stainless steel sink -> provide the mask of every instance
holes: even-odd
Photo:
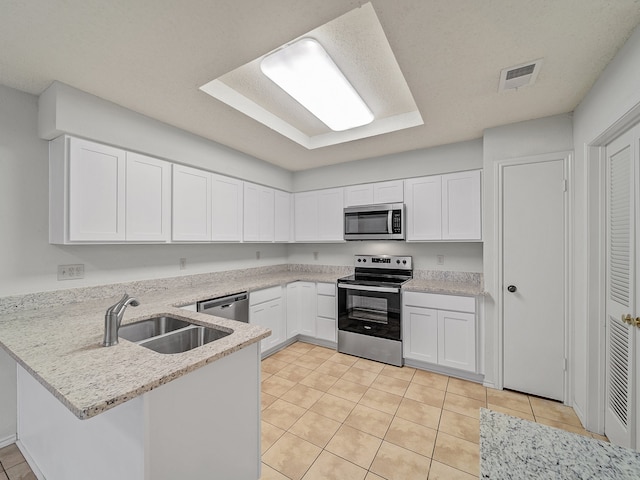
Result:
[[[160,316],[135,322],[121,326],[118,332],[119,337],[160,353],[167,354],[182,353],[230,335],[232,331],[195,325],[187,321],[172,317]]]
[[[168,334],[156,337],[150,339],[139,343],[140,345],[160,353],[167,354],[172,354],[185,352],[227,336],[232,332],[200,326],[192,325],[191,326]]]
[[[118,336],[132,342],[138,342],[170,332],[193,325],[186,321],[171,317],[162,316],[148,319],[120,326],[118,332]]]

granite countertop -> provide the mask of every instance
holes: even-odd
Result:
[[[337,279],[353,272],[349,267],[307,268],[303,265],[294,268],[264,267],[149,281],[123,283],[0,298],[0,345],[24,368],[80,419],[90,418],[216,360],[269,336],[270,330],[260,327],[178,308],[199,301],[245,291],[251,292],[296,281],[335,283]],[[120,299],[124,290],[139,299],[140,306],[127,308],[122,324],[158,316],[169,315],[202,325],[234,330],[231,335],[184,353],[164,355],[122,339],[117,346],[101,347],[104,328],[104,316],[106,309]],[[416,278],[404,285],[405,290],[466,295],[482,294],[481,281],[453,281],[447,278],[434,279]]]
[[[486,409],[481,409],[480,428],[480,478],[498,480],[556,479],[631,480],[640,478],[640,453],[636,452],[602,441],[513,417]]]

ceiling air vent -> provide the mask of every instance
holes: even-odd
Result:
[[[498,91],[502,92],[510,90],[516,90],[521,87],[531,85],[534,83],[537,77],[542,63],[542,58],[534,61],[501,70],[500,81]]]

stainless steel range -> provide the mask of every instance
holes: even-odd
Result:
[[[355,255],[355,274],[338,280],[338,351],[349,354],[398,366],[403,366],[401,319],[401,285],[413,278],[412,256],[362,255]]]

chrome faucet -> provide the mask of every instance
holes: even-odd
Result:
[[[104,338],[102,344],[104,346],[112,346],[118,344],[118,331],[120,327],[125,310],[128,305],[137,306],[140,304],[138,300],[125,293],[121,300],[107,309],[105,316],[105,327]]]

